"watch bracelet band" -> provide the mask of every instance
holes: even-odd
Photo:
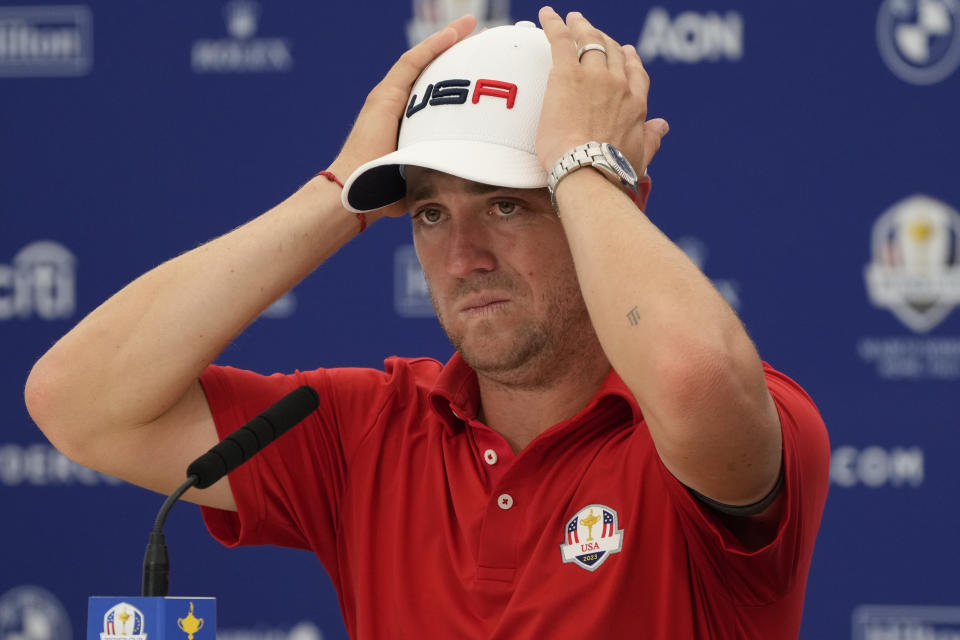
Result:
[[[636,177],[631,181],[624,177],[621,167],[612,165],[605,147],[609,147],[615,153],[619,155],[619,151],[611,145],[591,141],[578,146],[563,154],[554,166],[548,175],[547,186],[553,209],[559,218],[559,209],[555,194],[557,186],[562,179],[574,171],[587,166],[592,167],[610,182],[622,188],[637,206],[641,206]],[[632,173],[637,174],[626,162]]]
[[[596,164],[596,158],[602,158],[601,144],[595,141],[591,141],[573,148],[564,153],[556,163],[548,175],[547,186],[553,208],[559,214],[555,193],[557,186],[562,179],[577,169]]]

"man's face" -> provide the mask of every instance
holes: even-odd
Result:
[[[558,373],[555,369],[569,365],[569,357],[597,344],[576,278],[572,258],[563,229],[550,204],[546,189],[519,190],[483,185],[427,169],[408,167],[407,172],[407,202],[413,222],[415,244],[439,321],[455,347],[475,371],[499,382],[529,386],[545,384]]]

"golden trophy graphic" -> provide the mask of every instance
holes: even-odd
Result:
[[[195,635],[204,625],[204,618],[196,618],[194,615],[194,603],[190,602],[190,607],[188,615],[184,618],[177,618],[177,624],[181,631],[185,632],[188,636],[188,640],[193,640]]]
[[[600,517],[594,514],[591,508],[589,515],[580,519],[580,523],[588,527],[588,535],[587,542],[595,540],[592,536],[592,528],[600,519]]]
[[[126,611],[117,614],[117,618],[121,621],[121,634],[126,635],[126,631],[125,626],[131,615]]]

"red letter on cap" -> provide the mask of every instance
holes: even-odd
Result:
[[[485,95],[507,99],[507,108],[511,109],[514,105],[517,93],[517,85],[510,83],[487,79],[478,79],[472,99],[473,104],[479,103],[480,96]]]

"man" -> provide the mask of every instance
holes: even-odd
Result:
[[[807,573],[827,489],[828,443],[817,409],[795,382],[763,365],[737,317],[701,274],[643,213],[649,184],[642,177],[667,128],[664,120],[645,121],[648,78],[632,46],[621,47],[577,13],[561,17],[544,7],[540,31],[528,22],[466,38],[475,22],[463,17],[406,53],[369,96],[343,149],[329,169],[277,207],[244,226],[150,271],[92,312],[37,363],[27,383],[27,407],[53,443],[73,460],[162,492],[172,491],[190,461],[297,385],[310,384],[321,394],[321,409],[255,459],[209,489],[186,494],[201,506],[212,533],[226,544],[277,544],[311,549],[320,557],[338,590],[348,631],[356,638],[578,638],[595,633],[648,638],[796,638]],[[209,364],[248,323],[367,224],[411,211],[416,246],[440,321],[458,351],[445,366],[428,359],[387,359],[385,370],[331,369],[268,377]]]

